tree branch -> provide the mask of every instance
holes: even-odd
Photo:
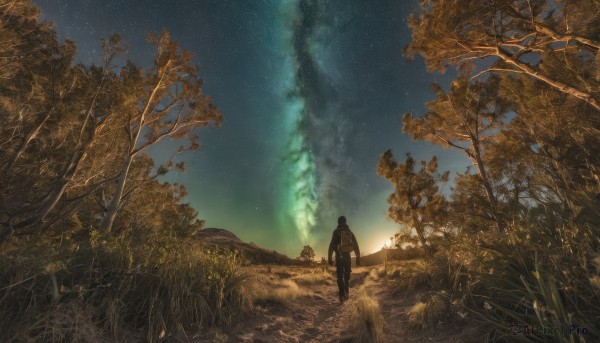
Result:
[[[529,65],[523,62],[517,60],[505,52],[499,47],[498,47],[496,55],[506,62],[515,66],[523,71],[527,74],[539,80],[544,82],[557,89],[565,93],[573,96],[590,104],[595,109],[600,112],[600,103],[591,95],[565,83],[559,81],[539,72]]]

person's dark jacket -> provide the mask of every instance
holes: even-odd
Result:
[[[341,242],[341,236],[340,232],[344,230],[350,230],[347,224],[342,224],[337,226],[332,235],[332,238],[329,246],[328,253],[328,261],[330,265],[332,262],[332,253],[335,252],[335,260],[339,262],[341,258],[350,258],[350,253],[341,253],[339,250],[339,246]],[[357,266],[360,262],[360,252],[358,244],[356,238],[352,232],[352,238],[354,247],[354,251],[356,255]]]

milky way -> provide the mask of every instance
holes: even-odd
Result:
[[[285,211],[291,218],[303,242],[310,242],[310,234],[317,224],[340,212],[339,204],[335,195],[341,191],[348,178],[347,166],[350,159],[346,151],[345,137],[350,130],[350,123],[339,111],[339,97],[334,80],[327,74],[327,66],[319,63],[318,56],[323,54],[335,28],[330,24],[328,9],[317,1],[304,0],[291,4],[295,15],[290,26],[291,33],[289,41],[293,72],[293,83],[288,95],[289,110],[286,116],[293,124],[283,161],[288,167],[283,170],[288,173],[284,179],[286,187],[283,192],[289,196]]]
[[[201,147],[199,151],[176,157],[189,165],[186,173],[169,173],[164,181],[183,183],[190,192],[186,200],[195,208],[208,227],[221,227],[232,231],[242,239],[297,257],[304,244],[311,244],[321,257],[325,254],[338,215],[346,215],[364,251],[373,251],[398,228],[386,219],[387,197],[391,191],[390,183],[376,175],[375,168],[381,153],[391,147],[397,157],[410,150],[416,158],[429,159],[435,152],[440,158],[440,165],[448,166],[464,157],[415,142],[400,133],[403,112],[423,112],[423,103],[432,98],[428,84],[441,79],[426,73],[422,61],[406,62],[401,51],[411,38],[405,20],[418,1],[360,0],[335,1],[315,0],[186,0],[168,1],[144,0],[33,0],[41,6],[45,19],[54,21],[60,37],[73,39],[79,48],[78,60],[87,64],[99,59],[99,38],[118,32],[132,47],[126,57],[141,65],[152,63],[152,48],[144,41],[146,32],[156,32],[166,27],[183,48],[192,51],[201,67],[205,93],[210,95],[223,114],[226,122],[220,129],[200,131]],[[151,152],[157,161],[172,155],[172,145],[165,144]],[[464,163],[456,162],[456,169],[464,168]]]

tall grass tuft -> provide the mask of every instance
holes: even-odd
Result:
[[[168,337],[185,339],[188,335],[212,326],[229,324],[236,315],[249,309],[252,302],[249,277],[239,269],[244,259],[236,252],[206,249],[193,242],[184,242],[156,249],[146,246],[131,247],[125,240],[93,237],[88,244],[49,246],[26,244],[18,244],[0,254],[0,320],[0,341],[67,342],[73,341],[94,342],[104,340],[119,341],[142,340],[155,341]]]
[[[307,293],[302,290],[294,280],[288,279],[284,279],[284,280],[272,282],[269,287],[263,287],[258,290],[255,299],[259,302],[267,302],[287,306],[295,299]]]
[[[419,328],[430,328],[448,317],[448,311],[449,307],[445,296],[439,293],[435,293],[430,295],[425,296],[408,310],[408,322],[411,326]]]
[[[425,292],[448,291],[465,293],[468,287],[473,285],[469,283],[469,275],[465,273],[465,268],[464,264],[450,259],[445,255],[440,254],[431,258],[406,261],[399,265],[395,265],[389,274],[394,283],[394,287],[397,292]]]
[[[370,342],[375,343],[384,342],[385,338],[384,331],[384,319],[377,301],[367,294],[365,290],[363,289],[360,294],[359,298],[357,299],[355,311],[353,315],[355,322],[355,328],[353,334],[353,342]]]
[[[521,236],[517,230],[509,236],[514,242],[490,250],[494,257],[485,264],[488,273],[477,273],[475,277],[485,285],[487,291],[479,293],[479,302],[474,302],[470,309],[487,329],[489,336],[499,340],[530,339],[541,339],[554,342],[571,342],[596,341],[600,339],[600,289],[595,286],[593,281],[598,274],[592,262],[597,254],[597,237],[592,236],[592,228],[562,228],[554,232],[533,225],[526,230],[527,234]],[[568,334],[544,334],[544,327],[548,330],[559,330]],[[534,332],[523,332],[524,325],[533,328]],[[545,242],[543,248],[539,242]],[[576,239],[574,232],[579,232]]]
[[[417,301],[407,312],[407,319],[412,328],[418,330],[429,330],[440,322],[457,324],[468,323],[469,328],[477,328],[477,333],[470,332],[471,336],[494,342],[531,341],[566,342],[584,342],[600,341],[600,227],[571,223],[553,229],[539,225],[517,223],[509,226],[506,233],[486,233],[474,238],[459,234],[452,237],[452,242],[429,258],[403,261],[397,265],[399,277],[392,278],[395,292],[407,295],[416,295]],[[549,330],[558,330],[560,334],[548,334]]]

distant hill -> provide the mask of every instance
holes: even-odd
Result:
[[[402,249],[394,248],[390,248],[385,251],[383,249],[379,251],[369,255],[361,256],[361,266],[371,266],[385,263],[384,262],[386,257],[386,251],[387,251],[387,261],[398,260],[404,260],[413,259],[417,257],[422,257],[422,250],[419,248],[408,248]],[[353,256],[353,265],[355,262]]]
[[[269,264],[292,265],[297,265],[301,263],[287,256],[272,250],[264,249],[253,243],[247,243],[242,241],[234,234],[227,230],[219,228],[207,228],[198,231],[194,236],[209,246],[217,246],[222,248],[233,249],[243,252],[245,257],[255,264]]]
[[[361,256],[361,266],[371,266],[379,264],[383,264],[385,260],[385,252],[383,249],[379,251],[369,255]],[[388,261],[393,260],[399,258],[401,251],[398,249],[387,249],[387,255]],[[354,263],[354,257],[353,260]]]

